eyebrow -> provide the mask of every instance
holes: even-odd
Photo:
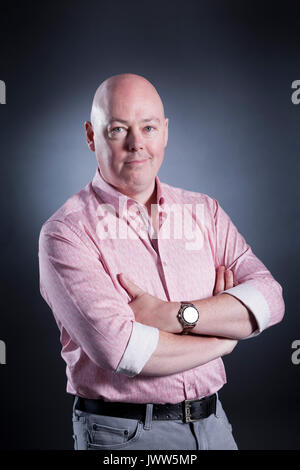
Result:
[[[114,117],[112,117],[109,122],[110,125],[113,122],[120,122],[125,124],[129,124],[128,123],[127,121],[120,118]],[[151,118],[146,118],[141,120],[140,122],[143,123],[155,121],[159,123],[160,125],[160,119],[159,119],[155,117],[149,117]]]

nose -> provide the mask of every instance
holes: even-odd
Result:
[[[128,135],[127,139],[127,142],[129,151],[135,152],[143,149],[144,147],[142,137],[138,131],[134,131],[132,129]]]

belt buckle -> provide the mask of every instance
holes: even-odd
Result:
[[[193,402],[200,401],[199,399],[195,399],[193,400],[185,400],[184,403],[184,422],[186,423],[198,421],[200,418],[195,419],[191,418],[191,414],[190,409],[192,401]]]

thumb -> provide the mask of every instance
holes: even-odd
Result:
[[[120,280],[122,285],[132,297],[136,297],[144,293],[144,291],[134,283],[127,277],[122,273],[120,274],[119,275],[119,280]]]

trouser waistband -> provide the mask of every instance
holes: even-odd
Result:
[[[185,400],[177,404],[142,404],[115,402],[106,402],[102,400],[93,399],[89,399],[77,396],[77,400],[74,408],[84,412],[102,415],[119,417],[123,418],[143,420],[150,405],[152,406],[152,420],[181,420],[186,423],[206,418],[216,412],[217,394],[193,400]]]

